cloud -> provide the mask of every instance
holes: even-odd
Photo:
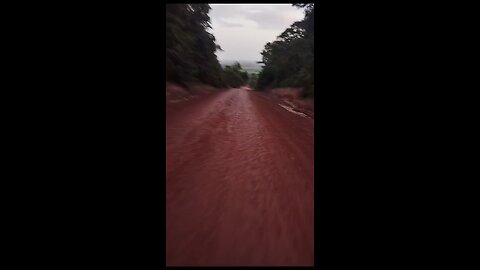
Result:
[[[227,17],[222,17],[215,20],[211,22],[214,23],[218,23],[218,26],[223,27],[237,27],[254,28],[258,27],[258,25],[255,21],[247,19],[243,17],[233,17],[225,18]]]
[[[217,55],[220,60],[261,60],[260,52],[262,51],[266,43],[272,41],[294,22],[303,19],[303,11],[289,4],[211,4],[212,9],[209,14],[212,27],[211,32],[215,35],[217,42],[222,48],[223,52],[217,52]]]
[[[249,13],[246,17],[254,21],[258,24],[260,28],[269,29],[279,29],[280,27],[281,26],[285,26],[291,22],[290,20],[286,20],[285,16],[283,16],[283,14],[268,11],[264,10],[266,11],[261,11],[253,13]],[[280,28],[284,29],[284,27]]]
[[[220,19],[219,21],[222,26],[231,27],[231,28],[238,27],[244,27],[245,25],[238,23],[231,23],[223,19]]]
[[[285,29],[290,26],[290,24],[297,20],[301,20],[303,17],[303,12],[288,4],[282,5],[258,5],[254,4],[230,5],[218,5],[212,4],[212,9],[211,14],[212,20],[217,20],[221,23],[223,23],[228,27],[229,22],[225,20],[239,20],[255,22],[256,27],[266,29]]]

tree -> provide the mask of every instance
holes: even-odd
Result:
[[[266,43],[264,50],[261,52],[262,58],[261,63],[265,64],[262,70],[259,74],[257,82],[257,89],[262,90],[273,87],[303,87],[305,95],[309,96],[313,96],[314,68],[314,6],[311,2],[310,4],[292,4],[295,6],[305,9],[305,16],[303,20],[294,23],[277,37],[275,41]]]
[[[247,72],[243,70],[239,62],[235,62],[232,66],[225,66],[224,71],[224,75],[223,77],[225,82],[227,86],[236,88],[241,86],[247,84],[248,82],[249,77]]]
[[[254,73],[250,76],[248,83],[251,86],[249,87],[255,88],[257,87],[258,75]]]
[[[222,49],[216,43],[215,37],[206,30],[211,27],[208,13],[211,8],[208,4],[167,4],[166,15],[166,72],[167,80],[171,80],[180,83],[197,82],[201,82],[218,87],[223,86],[222,75],[223,71],[215,54],[216,50]]]

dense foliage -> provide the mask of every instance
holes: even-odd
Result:
[[[225,66],[224,73],[224,82],[225,82],[227,86],[236,88],[241,86],[247,83],[249,79],[248,73],[242,69],[240,63],[236,62],[234,65],[230,66]]]
[[[303,20],[294,23],[280,35],[278,36],[276,41],[267,43],[262,53],[262,62],[264,66],[258,77],[256,88],[260,90],[276,87],[303,87],[305,90],[304,94],[307,96],[313,96],[314,92],[314,3],[308,4],[293,4],[298,7],[304,8],[305,16]]]
[[[248,75],[242,71],[240,65],[228,66],[223,70],[217,58],[215,52],[222,49],[216,43],[215,37],[206,30],[211,27],[208,13],[211,8],[208,4],[167,4],[166,13],[166,79],[172,81],[183,84],[186,83],[203,83],[219,87],[227,87],[225,86],[237,87],[248,82]]]
[[[251,87],[255,87],[257,84],[258,79],[258,75],[255,73],[253,73],[252,75],[251,73],[248,83]]]

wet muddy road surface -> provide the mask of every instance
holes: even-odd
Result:
[[[311,266],[314,262],[314,120],[291,112],[259,93],[244,89],[231,89],[191,100],[167,105],[166,114],[166,266]]]

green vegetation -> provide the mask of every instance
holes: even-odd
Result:
[[[227,65],[224,69],[224,76],[223,81],[230,87],[236,88],[241,86],[247,83],[249,79],[249,76],[247,72],[243,70],[240,64],[240,63],[237,62],[231,66]]]
[[[262,53],[262,61],[265,65],[259,74],[257,83],[255,87],[260,90],[277,87],[301,87],[305,89],[304,96],[314,96],[314,3],[308,4],[292,4],[295,6],[305,9],[305,16],[303,20],[294,23],[280,35],[278,36],[276,41],[267,43]]]
[[[222,49],[216,43],[215,37],[206,30],[211,27],[208,13],[211,8],[208,4],[167,4],[166,11],[166,79],[184,85],[187,83],[203,83],[218,87],[237,87],[248,82],[248,74],[242,70],[240,64],[226,67],[222,69],[215,52]]]
[[[252,88],[256,86],[257,84],[258,78],[258,74],[256,73],[254,73],[250,75],[250,78],[248,83]]]

